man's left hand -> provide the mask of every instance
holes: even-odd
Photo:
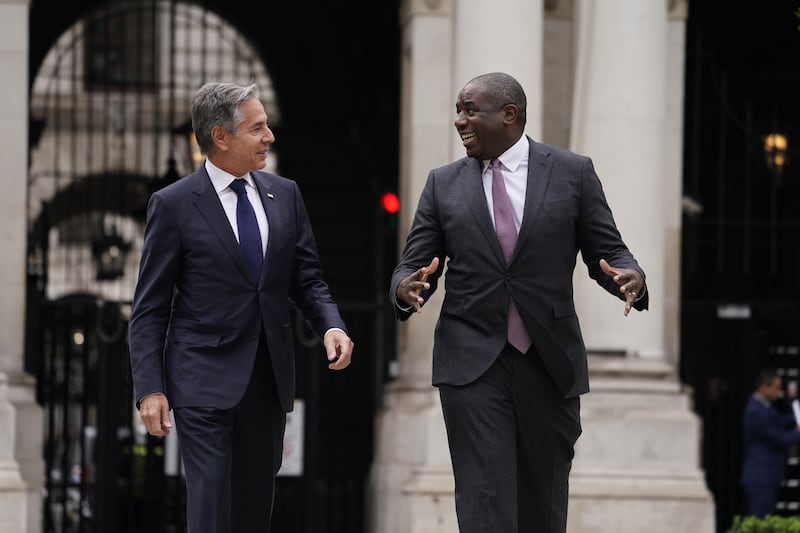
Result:
[[[349,366],[354,345],[353,341],[342,331],[338,330],[330,330],[324,335],[323,344],[326,351],[327,357],[330,362],[328,368],[334,370],[341,370]]]
[[[605,259],[600,259],[599,264],[604,273],[612,278],[620,287],[620,291],[625,297],[625,302],[624,316],[628,315],[635,301],[643,294],[646,289],[641,275],[637,270],[624,268],[615,268],[609,265]]]

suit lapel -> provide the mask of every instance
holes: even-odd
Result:
[[[477,222],[477,225],[493,252],[501,263],[505,264],[505,259],[499,245],[487,202],[482,179],[482,162],[473,158],[465,158],[464,166],[460,172],[464,195]]]
[[[218,196],[203,165],[193,175],[194,181],[193,192],[196,196],[194,200],[194,204],[213,232],[244,276],[250,279],[249,271],[230,223],[225,213]]]
[[[512,261],[525,245],[536,224],[552,173],[552,162],[549,156],[549,152],[542,149],[541,145],[528,138],[530,146],[529,151],[528,172],[523,219],[514,253],[512,257]]]
[[[264,173],[258,172],[250,172],[255,184],[267,219],[268,227],[270,228],[265,253],[264,264],[264,268],[262,268],[261,279],[263,279],[266,268],[270,261],[271,254],[273,253],[277,245],[278,232],[273,230],[279,227],[279,216],[278,207],[271,182]]]

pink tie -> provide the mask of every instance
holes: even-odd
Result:
[[[511,202],[507,193],[501,169],[501,162],[494,158],[491,162],[492,170],[492,192],[495,227],[498,241],[507,263],[509,263],[517,241],[517,231],[514,223]],[[508,329],[507,333],[509,343],[522,353],[526,353],[532,344],[532,340],[525,328],[519,313],[513,300],[509,294],[508,323]]]

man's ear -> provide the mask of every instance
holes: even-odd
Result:
[[[508,103],[503,108],[503,123],[510,125],[516,123],[519,111],[518,107],[514,104]]]
[[[213,126],[211,130],[211,139],[214,144],[221,151],[227,151],[230,134],[227,130],[219,126]]]

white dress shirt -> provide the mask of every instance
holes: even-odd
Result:
[[[205,167],[222,205],[231,226],[238,242],[239,236],[236,212],[237,200],[237,193],[230,187],[230,183],[238,177],[230,174],[214,165],[210,160],[206,159]],[[249,173],[239,177],[245,180],[247,196],[254,208],[262,242],[262,254],[266,251],[269,229],[268,221],[258,191],[255,186],[251,175]]]
[[[518,141],[497,158],[501,163],[501,168],[507,192],[511,202],[515,226],[518,234],[522,223],[527,185],[529,150],[529,144],[526,136],[522,135]],[[492,190],[492,170],[490,161],[483,161],[483,169],[482,178],[484,190],[493,224],[494,224],[494,216]]]

